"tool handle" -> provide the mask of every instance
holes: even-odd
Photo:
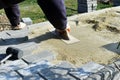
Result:
[[[0,61],[0,64],[3,63],[13,55],[11,54],[8,55],[3,59]]]

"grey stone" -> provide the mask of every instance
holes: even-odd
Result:
[[[43,60],[47,60],[50,61],[55,59],[56,58],[55,54],[54,54],[51,52],[46,50],[39,53],[34,53],[34,54],[23,57],[23,59],[27,61],[28,63],[32,63],[39,62]]]
[[[6,52],[7,47],[9,47],[9,45],[4,45],[6,46],[0,46],[0,54],[5,54]]]
[[[17,70],[28,66],[24,61],[20,60],[16,60],[12,61],[6,61],[6,63],[5,64],[1,64],[0,67],[0,71],[6,69],[4,70],[10,71]]]
[[[32,54],[33,51],[38,48],[38,44],[34,42],[25,42],[20,44],[14,45],[11,46],[14,47],[21,49],[23,52],[23,57],[28,55]]]
[[[32,24],[32,20],[28,17],[24,18],[22,18],[22,22],[23,22],[27,25],[31,25]]]
[[[45,69],[51,66],[51,64],[47,61],[41,61],[41,62],[29,65],[29,66],[19,70],[17,72],[23,76],[30,76],[34,74],[36,74],[43,69]]]
[[[56,67],[60,67],[65,68],[71,71],[72,69],[76,68],[74,65],[69,62],[65,61],[64,61],[60,62],[60,63],[56,65]]]
[[[107,79],[103,79],[100,75],[96,74],[92,74],[94,75],[90,75],[87,79],[82,79],[85,80],[105,80]]]
[[[76,79],[68,74],[66,73],[68,73],[68,69],[60,67],[50,67],[52,68],[47,68],[40,71],[39,73],[43,76],[48,80],[76,80]]]
[[[21,30],[17,30],[13,31],[13,30],[6,31],[6,32],[11,38],[15,39],[19,42],[23,42],[28,40],[28,28],[27,27]]]
[[[81,79],[79,80],[87,78],[88,76],[99,71],[100,70],[104,68],[105,67],[101,65],[93,62],[90,62],[82,66],[74,71],[68,73],[75,77]]]
[[[120,78],[120,72],[118,72],[113,76],[113,80],[119,80]]]
[[[24,75],[23,80],[45,80],[37,74],[34,74],[29,76],[25,76]]]
[[[0,37],[1,35],[0,40],[0,46],[12,44],[17,43],[17,41],[6,33],[7,32],[1,32]]]
[[[120,69],[120,60],[118,60],[114,62],[113,64],[119,71]]]
[[[100,80],[109,80],[113,79],[111,80],[116,79],[117,80],[118,77],[119,79],[119,70],[114,66],[116,65],[112,64],[110,65],[109,65],[97,72],[93,74],[92,74],[85,79],[85,80],[89,80],[91,77],[91,79]],[[99,76],[99,77],[98,78],[98,76]]]
[[[61,62],[58,64],[54,66],[44,69],[40,70],[39,74],[40,73],[43,77],[44,75],[45,79],[50,80],[77,80],[75,78],[68,74],[68,72],[73,70],[75,68],[71,63],[64,61],[62,62]]]
[[[16,72],[12,71],[7,71],[4,69],[2,70],[0,70],[0,80],[22,80],[22,79]]]

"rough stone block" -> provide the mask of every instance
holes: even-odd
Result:
[[[22,79],[16,72],[12,71],[7,71],[4,69],[2,70],[0,70],[0,80],[22,80]]]
[[[17,30],[13,31],[13,30],[6,31],[6,35],[7,34],[12,38],[18,41],[19,42],[23,42],[28,40],[28,28],[27,27],[21,30]]]
[[[41,69],[39,73],[43,76],[46,78],[44,79],[51,80],[75,80],[77,79],[68,74],[68,72],[72,70],[73,68],[73,67],[70,63],[66,62],[61,62],[61,63],[55,66],[53,66],[42,70]]]
[[[34,74],[29,76],[25,76],[24,75],[23,80],[46,80],[44,79],[37,74]]]
[[[26,18],[22,18],[22,22],[23,22],[27,25],[31,25],[32,24],[32,20],[28,17]]]
[[[62,69],[58,68],[52,68],[54,69],[48,68],[47,69],[41,70],[39,73],[43,76],[44,76],[46,80],[77,80],[75,78],[67,74],[67,70]]]
[[[112,80],[110,79],[115,80],[119,80],[120,78],[120,72],[119,71],[114,64],[111,64],[109,65],[97,72],[88,76],[85,80],[92,80],[90,79],[100,80],[104,79],[105,80]]]
[[[84,79],[93,73],[95,73],[105,67],[103,66],[93,62],[90,62],[82,66],[80,67],[82,68],[79,68],[74,71],[70,72],[71,75],[75,77],[81,79],[79,80]]]
[[[55,54],[54,54],[49,51],[45,50],[46,51],[43,51],[39,53],[35,53],[31,55],[23,57],[23,59],[27,61],[29,63],[40,62],[38,61],[46,60],[50,61],[55,59],[56,58]]]
[[[10,36],[5,32],[0,32],[0,46],[12,44],[17,43],[17,41]]]
[[[32,53],[36,48],[37,50],[38,44],[34,42],[26,42],[24,43],[19,44],[15,45],[12,45],[12,47],[15,47],[21,49],[23,52],[23,57],[28,55],[32,54]]]
[[[56,65],[56,67],[60,67],[65,68],[71,71],[72,69],[76,68],[74,65],[69,62],[65,61],[64,61],[60,62],[60,63]]]
[[[18,71],[20,75],[21,74],[23,76],[30,76],[34,74],[36,74],[43,69],[45,69],[51,66],[53,64],[51,64],[47,61],[41,61],[41,62],[29,65],[28,67],[18,70],[17,73]]]
[[[4,64],[1,64],[0,67],[0,71],[4,69],[8,70],[6,71],[17,70],[28,66],[24,61],[20,60],[16,60],[14,61],[8,61]]]

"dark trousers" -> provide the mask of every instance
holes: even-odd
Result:
[[[18,4],[14,4],[16,5],[13,5],[7,8],[4,8],[6,15],[8,18],[12,26],[17,26],[19,24],[20,20],[20,12]]]
[[[64,0],[37,0],[39,6],[40,6],[44,13],[47,18],[52,25],[57,29],[61,29],[62,30],[66,28],[67,22],[66,11],[64,3]],[[6,14],[10,21],[12,25],[16,25],[14,24],[18,23],[20,15],[20,11],[19,10],[18,5],[14,5],[10,7],[5,9]]]
[[[65,29],[67,24],[66,11],[64,3],[64,0],[37,0],[38,3],[41,8],[45,14],[47,18],[50,22],[55,28],[63,30],[64,29]]]

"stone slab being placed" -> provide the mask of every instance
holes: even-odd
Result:
[[[67,44],[72,44],[80,41],[79,40],[79,39],[76,38],[71,35],[69,35],[70,40],[65,40],[60,38],[60,37],[55,31],[55,29],[49,29],[50,32],[59,38],[64,42]]]

